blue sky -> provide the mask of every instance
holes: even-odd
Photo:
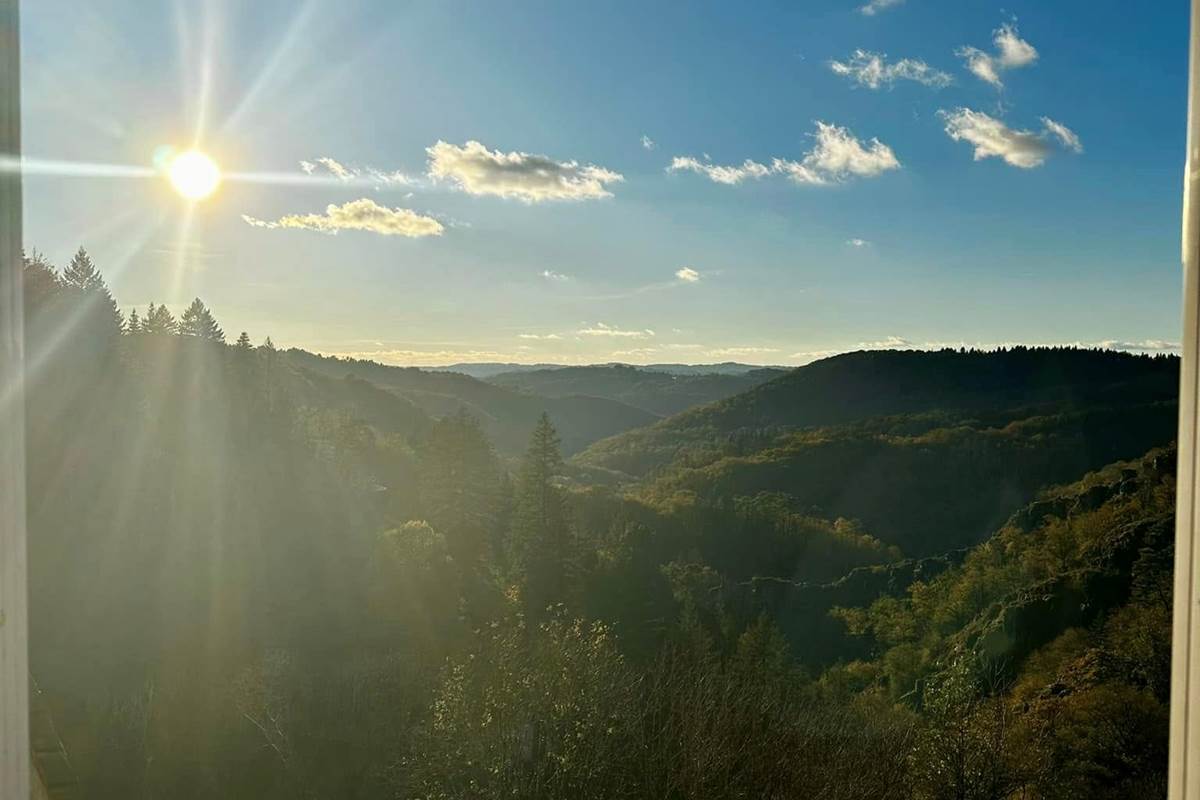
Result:
[[[1132,10],[1127,2],[905,0],[864,14],[861,0],[764,3],[368,2],[108,2],[103,14],[78,1],[38,0],[23,7],[25,157],[90,165],[151,166],[156,148],[197,144],[231,174],[215,195],[192,208],[161,178],[36,174],[26,177],[26,243],[62,264],[81,243],[95,256],[123,308],[161,302],[178,309],[199,294],[231,334],[408,365],[472,361],[804,363],[819,355],[870,345],[1108,342],[1159,350],[1179,336],[1179,225],[1185,112],[1187,4],[1179,0]]]

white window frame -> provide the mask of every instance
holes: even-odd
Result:
[[[1197,367],[1200,356],[1200,0],[1192,0],[1191,12],[1187,156],[1185,166],[1183,229],[1183,324],[1178,459],[1178,475],[1169,778],[1169,800],[1200,800],[1200,613],[1197,581],[1200,576],[1198,480],[1200,476],[1200,403],[1200,372]],[[30,798],[29,695],[25,507],[21,255],[22,212],[20,174],[0,170],[0,798]],[[0,155],[20,156],[18,0],[0,0]]]

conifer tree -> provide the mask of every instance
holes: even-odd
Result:
[[[82,310],[80,318],[80,335],[102,341],[119,335],[123,327],[123,321],[117,305],[98,270],[84,248],[80,247],[61,277],[63,284],[69,291],[74,292]]]
[[[212,314],[199,298],[195,298],[182,315],[179,326],[179,332],[183,335],[221,343],[225,342],[225,335]]]
[[[239,350],[248,351],[252,349],[251,341],[246,331],[241,332],[241,333],[236,341],[235,345]]]
[[[562,467],[559,437],[547,414],[543,413],[534,430],[518,476],[510,551],[511,565],[523,582],[527,611],[532,621],[540,618],[548,607],[566,600],[567,590],[574,567],[572,534],[562,491],[554,482]]]
[[[141,321],[137,312],[136,308],[130,310],[125,327],[125,332],[128,334],[137,334],[141,332]]]
[[[445,538],[454,559],[466,570],[476,570],[487,553],[494,529],[499,483],[499,465],[491,445],[476,418],[462,410],[455,414],[444,418],[435,423],[421,452],[422,496],[426,517]]]
[[[142,325],[142,329],[146,334],[165,335],[177,333],[177,324],[175,318],[164,305],[157,305],[150,303],[147,313]]]

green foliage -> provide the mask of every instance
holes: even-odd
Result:
[[[82,250],[63,274],[35,253],[25,259],[29,380],[29,509],[33,668],[86,797],[206,798],[675,798],[688,800],[813,797],[848,800],[1131,798],[1162,794],[1169,673],[1173,496],[1170,450],[1083,473],[1162,438],[1172,408],[1160,393],[1174,362],[1070,351],[862,355],[795,372],[692,415],[668,467],[642,486],[582,485],[545,410],[564,412],[575,441],[646,417],[611,400],[530,397],[469,379],[322,358],[239,339],[228,347],[211,312],[197,299],[178,324],[163,305],[121,322],[97,268]],[[490,443],[497,430],[507,444],[530,438],[514,476]]]

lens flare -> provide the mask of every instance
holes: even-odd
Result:
[[[211,158],[199,151],[191,150],[180,154],[171,161],[167,171],[168,178],[175,189],[187,199],[195,201],[202,200],[213,194],[220,184],[221,176],[219,168]]]

